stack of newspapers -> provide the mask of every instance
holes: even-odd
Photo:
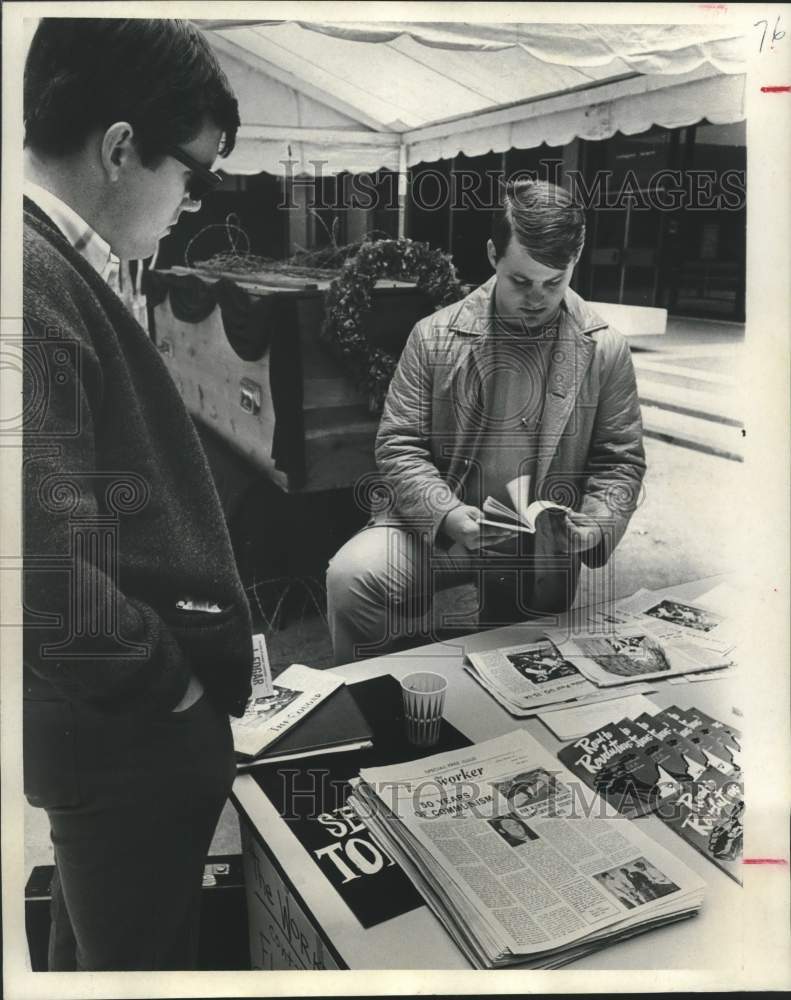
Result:
[[[466,670],[513,716],[523,717],[560,703],[595,701],[637,691],[637,685],[700,677],[733,664],[735,644],[733,622],[739,599],[737,593],[725,583],[693,601],[680,601],[669,591],[641,591],[615,604],[593,608],[589,614],[566,627],[546,630],[540,641],[467,654]]]
[[[479,744],[411,762],[361,770],[349,802],[383,846],[402,867],[464,955],[475,968],[499,968],[518,964],[531,968],[556,968],[632,935],[694,915],[702,905],[704,886],[702,879],[576,779],[528,734],[520,730]]]

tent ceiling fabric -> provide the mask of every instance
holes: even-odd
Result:
[[[395,22],[352,25],[298,22],[302,28],[356,41],[388,42],[405,35],[430,48],[495,51],[516,47],[547,63],[579,67],[602,67],[618,59],[632,70],[643,73],[675,73],[686,72],[706,62],[723,72],[736,73],[744,71],[744,38],[731,28],[718,26],[650,25],[510,24],[438,23],[406,24]]]
[[[264,171],[275,175],[308,176],[329,175],[343,172],[358,173],[375,173],[381,169],[399,171],[399,140],[396,134],[388,145],[366,143],[358,133],[327,132],[326,139],[316,135],[312,140],[297,140],[293,138],[268,138],[266,126],[247,128],[243,125],[238,134],[235,148],[227,159],[218,163],[218,169],[230,174],[251,175]]]
[[[502,152],[512,148],[533,148],[545,143],[550,146],[564,146],[576,137],[593,140],[608,139],[617,132],[631,135],[646,131],[654,125],[676,128],[694,124],[704,118],[714,124],[726,124],[743,118],[745,77],[720,75],[643,93],[628,94],[595,104],[586,104],[518,118],[511,122],[483,124],[461,132],[410,142],[407,148],[408,166],[453,157],[461,153],[471,157],[489,152]]]
[[[245,62],[262,76],[262,96],[253,118],[242,105],[242,120],[264,126],[266,76],[327,104],[360,124],[352,142],[345,141],[342,130],[328,130],[326,139],[303,141],[299,119],[288,123],[294,132],[291,140],[243,137],[224,166],[230,173],[283,172],[282,160],[296,161],[294,172],[311,172],[310,159],[324,159],[326,172],[398,169],[398,142],[405,140],[409,164],[444,156],[537,145],[544,142],[558,146],[576,137],[603,139],[617,130],[635,132],[657,124],[690,124],[710,115],[706,102],[711,101],[721,121],[743,118],[744,39],[730,29],[707,26],[563,25],[382,22],[377,23],[259,22],[199,22],[220,56]],[[668,94],[629,95],[614,103],[598,91],[645,76],[666,78]],[[490,113],[519,104],[528,108],[523,122],[488,124]],[[557,115],[542,114],[540,105],[576,90],[574,106]],[[690,91],[673,85],[699,73],[717,78]],[[369,147],[362,133],[393,136],[393,144]],[[448,122],[447,142],[435,134]]]

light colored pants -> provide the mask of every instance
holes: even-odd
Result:
[[[417,534],[395,526],[374,525],[363,529],[350,539],[330,561],[327,576],[328,618],[336,665],[367,657],[385,654],[397,638],[420,636],[425,641],[431,641],[429,616],[434,592],[470,581],[480,583],[482,569],[495,567],[504,555],[491,552],[485,557],[439,549]],[[520,612],[511,620],[521,620],[527,616]]]
[[[392,526],[378,525],[362,529],[345,544],[330,561],[327,576],[327,600],[329,625],[336,665],[386,653],[394,640],[402,636],[425,631],[425,619],[431,609],[433,593],[437,590],[474,579],[453,556],[420,540],[417,534]]]

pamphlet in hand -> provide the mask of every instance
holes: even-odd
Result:
[[[521,476],[507,483],[506,490],[513,504],[513,510],[489,495],[483,503],[482,510],[488,517],[478,523],[516,532],[536,533],[536,519],[542,512],[555,510],[565,513],[571,513],[571,508],[547,500],[535,500],[529,504],[530,476]]]
[[[234,747],[237,753],[246,757],[254,757],[282,736],[343,684],[344,680],[331,673],[310,668],[300,664],[293,664],[277,677],[271,695],[252,695],[242,719],[231,719]]]

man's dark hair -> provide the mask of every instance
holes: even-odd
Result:
[[[497,260],[505,254],[512,236],[533,259],[547,267],[562,271],[581,252],[585,237],[585,218],[583,209],[575,203],[568,191],[546,181],[521,180],[507,182],[502,195],[502,206],[494,212],[492,224],[492,238]]]
[[[203,34],[193,25],[183,20],[42,18],[31,44],[24,72],[24,107],[25,145],[40,154],[61,157],[78,151],[92,132],[105,130],[116,121],[128,121],[133,127],[136,148],[144,165],[155,167],[168,146],[187,143],[196,137],[207,123],[215,124],[223,133],[220,155],[227,156],[233,148],[239,123],[238,105],[226,77]]]

